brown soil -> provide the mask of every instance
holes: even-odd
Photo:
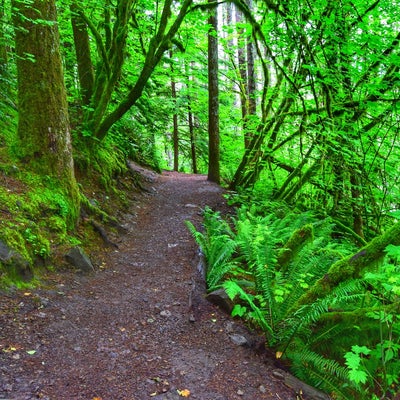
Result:
[[[90,256],[97,264],[95,274],[84,275],[66,271],[52,276],[44,287],[29,291],[0,292],[0,399],[109,400],[176,399],[185,398],[206,400],[265,399],[296,399],[295,393],[284,384],[272,362],[263,352],[257,351],[257,345],[263,340],[256,333],[248,331],[240,322],[232,319],[204,298],[204,284],[198,269],[197,247],[184,224],[184,220],[191,220],[198,227],[201,223],[201,209],[208,205],[215,209],[226,209],[221,189],[201,176],[168,172],[155,178],[148,185],[148,192],[125,213],[123,223],[128,232],[112,240],[118,241],[118,248]],[[252,345],[241,346],[232,342],[232,334],[244,335]]]

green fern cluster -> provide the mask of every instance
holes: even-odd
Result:
[[[281,206],[272,207],[269,215],[263,215],[257,210],[242,206],[228,224],[220,215],[207,208],[204,215],[204,232],[198,232],[192,224],[188,223],[189,228],[204,254],[207,264],[206,279],[209,291],[222,286],[234,303],[233,316],[243,317],[263,330],[268,346],[274,348],[278,356],[288,358],[296,375],[314,386],[343,399],[373,399],[366,392],[392,393],[398,381],[395,375],[399,370],[394,358],[398,359],[400,344],[392,339],[399,324],[392,324],[390,331],[391,337],[385,342],[383,335],[388,338],[389,329],[372,320],[369,314],[379,310],[386,300],[376,295],[389,287],[375,283],[375,291],[371,294],[374,279],[382,282],[385,277],[373,275],[363,279],[352,279],[345,281],[310,303],[305,304],[301,301],[314,284],[326,275],[332,265],[355,251],[355,247],[349,241],[334,239],[335,223],[329,219],[319,219],[311,213],[296,213]],[[385,344],[384,357],[392,357],[393,362],[379,363],[374,360],[360,364],[369,378],[357,383],[353,376],[360,376],[361,372],[350,368],[344,357],[354,345],[368,345],[372,348],[382,348]],[[390,305],[398,303],[399,281],[392,280]],[[392,311],[392,321],[396,314]]]
[[[219,287],[227,273],[235,268],[236,264],[233,260],[233,256],[237,246],[234,239],[234,235],[228,223],[221,218],[220,213],[214,213],[210,208],[206,207],[204,211],[204,224],[205,232],[198,231],[190,221],[186,221],[186,225],[199,246],[203,254],[206,261],[206,281],[208,290],[211,291]]]

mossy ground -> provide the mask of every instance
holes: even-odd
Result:
[[[80,245],[86,249],[101,247],[103,244],[98,232],[93,228],[92,220],[96,219],[103,223],[118,216],[118,210],[124,209],[130,201],[130,194],[136,190],[133,179],[127,172],[122,153],[105,147],[98,152],[98,156],[90,161],[97,166],[90,169],[90,174],[77,168],[77,174],[81,197],[81,214],[76,229],[71,229],[68,219],[70,214],[69,202],[60,182],[47,176],[36,175],[26,170],[25,166],[12,159],[8,154],[5,147],[0,147],[0,239],[28,261],[34,278],[31,283],[24,282],[16,271],[0,263],[0,286],[22,286],[34,283],[46,271],[64,266],[63,254],[73,245]],[[104,166],[102,171],[100,165]]]

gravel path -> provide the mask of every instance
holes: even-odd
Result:
[[[201,222],[201,210],[206,204],[217,210],[225,207],[221,189],[201,176],[168,172],[156,177],[141,200],[126,211],[124,225],[128,232],[119,238],[118,249],[106,252],[99,267],[93,275],[74,275],[67,273],[53,285],[28,292],[0,293],[0,399],[109,400],[180,399],[223,400],[296,399],[295,394],[283,384],[271,363],[251,346],[241,346],[233,341],[234,337],[246,337],[249,343],[259,342],[260,338],[249,333],[239,322],[235,321],[204,299],[204,286],[197,268],[197,248],[184,224],[184,220],[190,220],[199,226]]]

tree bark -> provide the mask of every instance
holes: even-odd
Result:
[[[173,54],[170,49],[171,69],[171,92],[172,100],[174,105],[173,120],[173,139],[174,159],[174,163],[173,167],[174,171],[178,171],[179,167],[179,141],[178,122],[177,103],[177,99],[176,84],[174,74],[173,62],[172,58]]]
[[[209,149],[208,180],[220,184],[220,170],[219,161],[220,157],[219,150],[219,96],[218,73],[218,37],[217,39],[218,24],[217,7],[211,13],[208,22],[211,27],[208,34],[208,108],[208,125]]]
[[[192,171],[194,174],[198,174],[197,161],[196,136],[193,111],[192,108],[192,84],[194,80],[194,76],[190,72],[189,63],[185,62],[185,70],[187,82],[187,99],[188,123],[190,139],[191,154],[192,166]],[[194,62],[192,61],[190,66],[194,66]]]
[[[237,52],[238,63],[239,77],[240,77],[239,84],[239,90],[241,109],[243,129],[245,148],[247,148],[249,144],[247,140],[246,129],[246,120],[248,112],[247,93],[247,72],[246,63],[245,46],[245,42],[243,38],[243,33],[244,31],[242,27],[237,28],[238,41]],[[237,25],[243,24],[243,15],[241,11],[236,8],[235,16]]]
[[[89,106],[93,92],[94,82],[94,71],[91,58],[89,38],[86,24],[79,14],[79,10],[75,1],[70,5],[71,15],[71,22],[73,33],[76,56],[77,62],[78,74],[80,85],[82,101],[83,105]]]
[[[17,59],[19,119],[18,123],[19,155],[22,161],[26,163],[29,169],[44,176],[50,176],[60,181],[70,203],[70,224],[76,223],[79,213],[79,195],[74,174],[67,101],[62,69],[55,1],[48,1],[34,0],[29,6],[26,1],[13,0],[15,35],[15,44]]]
[[[249,147],[248,146],[251,140],[255,133],[251,121],[251,116],[256,116],[256,88],[255,65],[254,47],[252,37],[249,33],[247,36],[246,50],[247,54],[247,84],[246,88],[247,102],[247,114],[245,117],[244,127],[245,129],[245,147]],[[252,9],[252,0],[245,0],[250,10]]]
[[[189,96],[188,101],[189,101],[188,106],[188,120],[190,139],[191,151],[192,167],[192,171],[194,174],[198,174],[197,161],[196,140],[196,138],[194,126],[193,115],[191,107],[191,100]]]
[[[2,77],[3,73],[7,70],[8,58],[8,53],[6,43],[6,38],[4,32],[5,23],[3,22],[5,18],[5,11],[4,13],[5,5],[5,1],[1,0],[0,5],[0,80]]]

